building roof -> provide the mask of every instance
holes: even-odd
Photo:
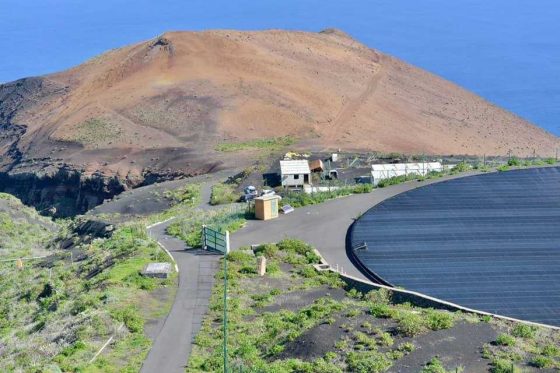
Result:
[[[309,164],[307,160],[281,160],[280,163],[281,174],[283,175],[306,174],[310,174]]]

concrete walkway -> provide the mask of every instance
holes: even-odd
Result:
[[[173,223],[173,219],[148,228],[149,235],[163,245],[170,253],[176,261],[179,271],[179,282],[175,300],[171,310],[154,341],[153,345],[141,369],[141,373],[184,373],[192,348],[192,341],[200,329],[203,318],[207,311],[215,276],[219,266],[219,256],[203,250],[186,250],[187,246],[183,241],[171,236],[166,233],[167,227]],[[206,209],[212,208],[208,203],[211,190],[211,183],[202,184],[201,198],[202,202],[199,208]]]

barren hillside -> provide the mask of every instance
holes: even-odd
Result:
[[[150,175],[163,175],[203,173],[219,167],[227,167],[239,162],[240,157],[214,150],[218,144],[253,139],[291,136],[296,142],[295,147],[322,150],[332,149],[392,151],[412,153],[506,155],[509,151],[518,155],[538,154],[542,156],[552,156],[559,144],[558,138],[447,81],[363,45],[339,31],[330,30],[319,33],[277,31],[241,32],[224,30],[200,32],[170,32],[148,41],[110,51],[65,72],[0,85],[0,171],[14,173],[23,170],[78,171],[80,176],[98,174],[137,184]]]

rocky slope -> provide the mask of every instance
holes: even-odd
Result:
[[[329,30],[319,33],[272,31],[257,32],[218,31],[196,32],[170,32],[148,41],[110,51],[67,71],[0,85],[0,190],[21,189],[18,195],[28,202],[47,204],[61,198],[71,202],[64,209],[83,211],[124,188],[179,175],[199,174],[239,165],[251,158],[251,154],[232,155],[214,150],[219,143],[290,135],[296,140],[295,147],[317,150],[329,149],[395,151],[406,153],[516,155],[553,155],[559,144],[558,138],[495,106],[449,82],[363,45],[339,31]]]

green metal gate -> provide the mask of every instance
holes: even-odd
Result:
[[[204,225],[203,228],[203,248],[206,250],[210,249],[215,250],[221,252],[225,254],[229,253],[230,249],[229,238],[229,233],[227,230],[225,233],[215,230]]]

